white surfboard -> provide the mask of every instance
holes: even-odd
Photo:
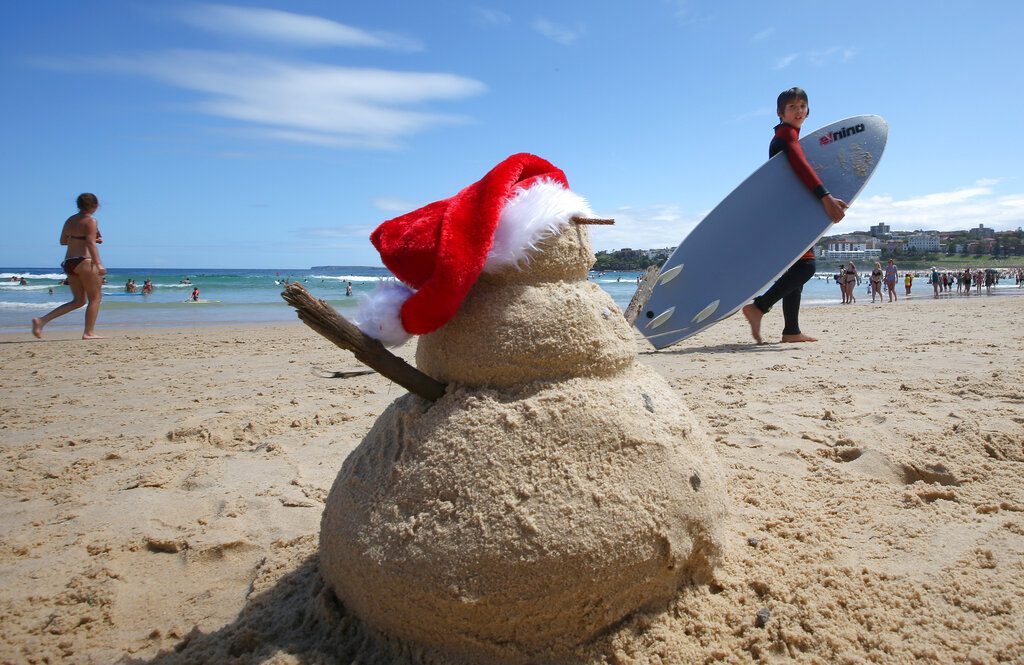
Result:
[[[655,348],[662,349],[689,337],[730,316],[780,276],[833,225],[819,202],[794,172],[784,153],[774,156],[736,188],[698,224],[663,265],[647,303],[640,310],[634,324]],[[863,189],[880,160],[887,140],[888,124],[878,115],[854,116],[808,133],[799,141],[807,159],[832,195],[851,204]],[[767,150],[768,137],[759,149]]]

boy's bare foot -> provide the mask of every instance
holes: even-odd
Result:
[[[33,335],[37,338],[42,338],[42,334],[43,324],[38,318],[32,318],[32,329]]]
[[[786,343],[809,342],[814,342],[818,339],[808,335],[800,333],[801,334],[789,335],[783,335],[781,341],[781,342]]]
[[[763,313],[755,304],[751,303],[746,305],[741,309],[750,326],[752,336],[758,344],[764,343],[760,333],[761,321],[763,317]]]
[[[100,339],[104,339],[104,337],[94,334],[83,334],[82,338],[83,340]]]

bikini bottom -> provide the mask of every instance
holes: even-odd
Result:
[[[72,257],[66,259],[60,264],[65,273],[69,276],[73,276],[78,265],[89,258],[87,257]]]

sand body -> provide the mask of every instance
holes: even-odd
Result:
[[[632,333],[612,300],[585,279],[593,258],[585,229],[574,227],[544,243],[529,266],[482,277],[449,325],[420,339],[416,362],[422,370],[450,384],[446,396],[432,404],[409,394],[395,401],[345,463],[330,492],[322,521],[320,553],[323,575],[346,606],[373,629],[456,662],[518,662],[559,659],[636,610],[666,604],[684,580],[707,578],[721,559],[726,500],[721,471],[704,434],[664,380],[636,363]]]

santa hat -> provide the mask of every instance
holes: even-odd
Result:
[[[386,266],[402,283],[385,283],[361,302],[355,321],[363,332],[392,347],[404,343],[412,335],[425,334],[438,329],[451,319],[482,272],[493,272],[509,266],[521,266],[542,239],[561,233],[573,216],[593,217],[586,200],[570,191],[563,171],[541,158],[524,152],[507,158],[478,181],[454,195],[383,223],[369,236]]]

